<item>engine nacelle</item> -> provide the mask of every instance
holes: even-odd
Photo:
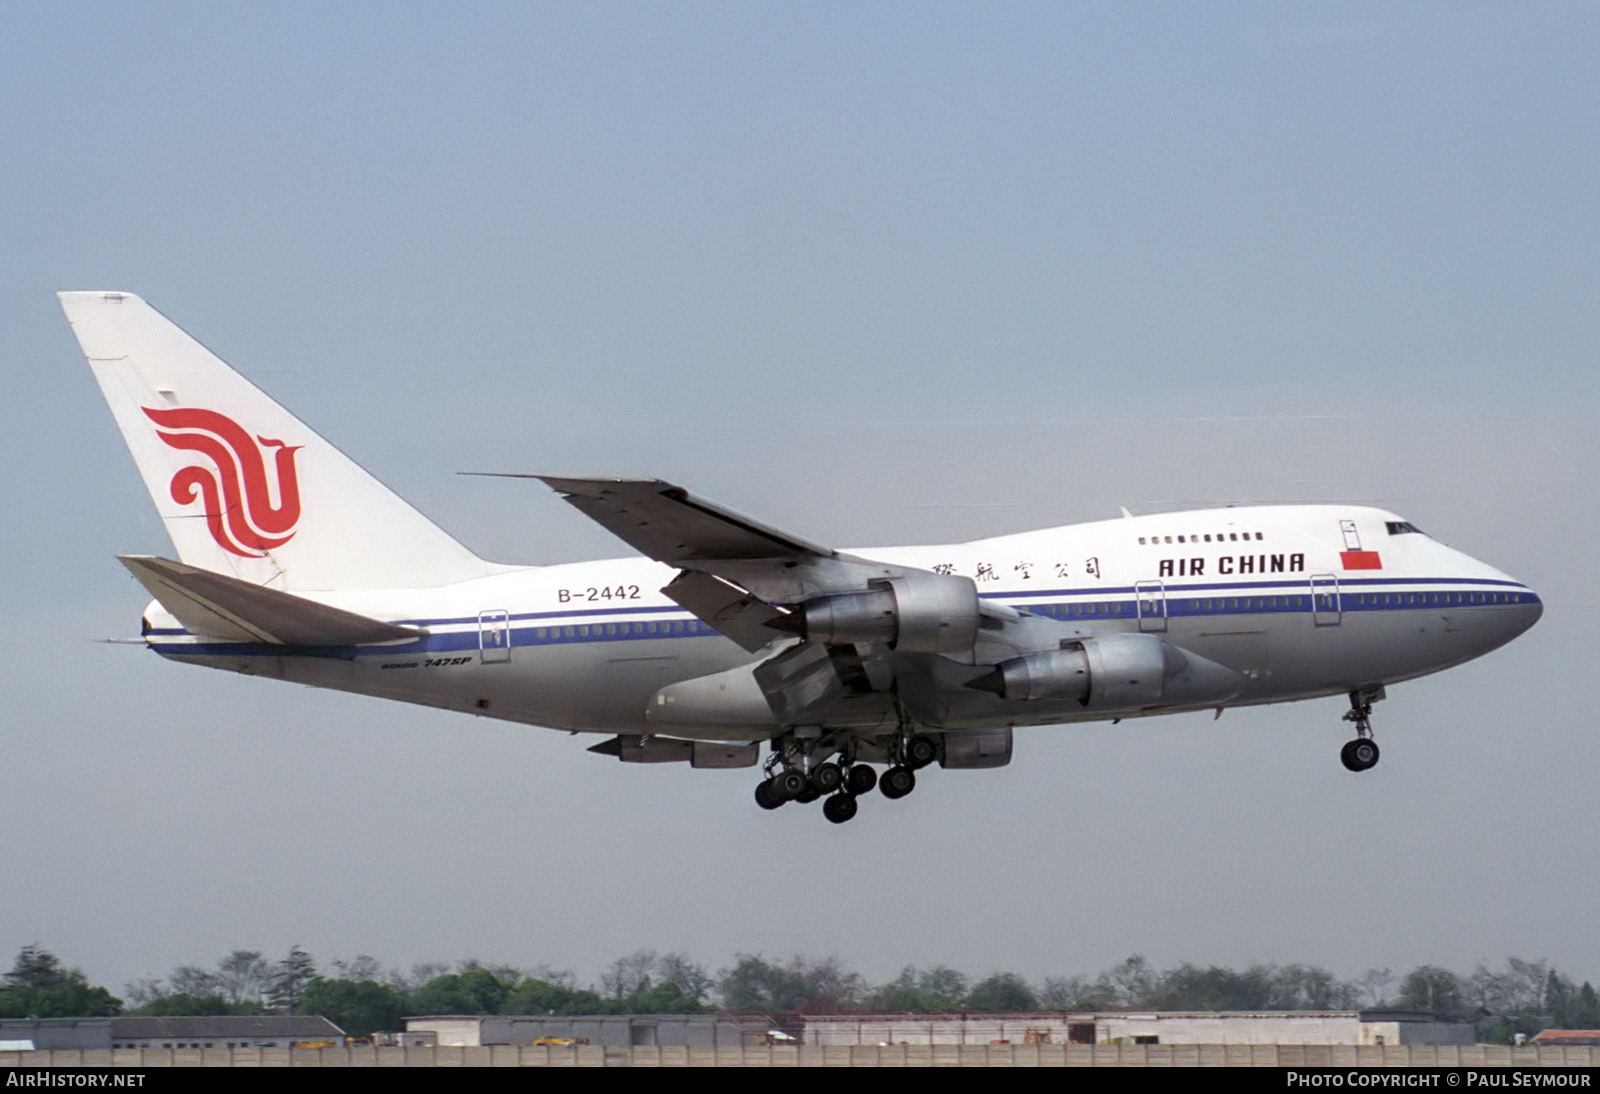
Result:
[[[1091,681],[1089,659],[1082,646],[1073,646],[1063,649],[1045,651],[1009,660],[998,665],[992,673],[971,682],[970,687],[993,691],[1003,699],[1010,701],[1067,700],[1085,700],[1089,694]]]
[[[1012,752],[1012,730],[1008,727],[999,729],[956,731],[948,731],[943,734],[943,746],[939,760],[940,766],[949,769],[982,769],[1003,767],[1010,763]]]
[[[1242,691],[1249,681],[1234,670],[1171,645],[1152,634],[1126,633],[1081,640],[1062,649],[1044,651],[1005,661],[967,685],[972,688],[990,691],[1007,701],[1079,701],[1087,711],[1137,710],[1151,707],[1201,705],[1225,701]]]
[[[1164,697],[1164,686],[1167,673],[1182,670],[1184,655],[1154,635],[1146,634],[1113,634],[1083,642],[1092,682],[1084,707],[1094,710],[1114,710],[1137,709],[1160,704]]]
[[[978,638],[979,603],[974,580],[960,575],[918,574],[871,582],[866,591],[821,596],[795,606],[790,615],[770,625],[796,633],[809,640],[838,644],[848,643],[885,644],[900,652],[945,653],[969,650]]]

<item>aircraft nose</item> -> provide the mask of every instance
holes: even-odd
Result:
[[[1528,630],[1542,617],[1544,606],[1541,598],[1532,590],[1525,587],[1519,595],[1521,599],[1514,607],[1513,618],[1516,628],[1510,637],[1514,637]]]
[[[1502,603],[1495,604],[1489,612],[1483,613],[1484,628],[1481,634],[1487,650],[1497,648],[1511,641],[1531,628],[1543,614],[1544,606],[1539,595],[1526,586],[1520,586],[1514,591],[1498,594],[1488,594],[1504,599]]]

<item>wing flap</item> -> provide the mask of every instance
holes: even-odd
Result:
[[[778,720],[784,724],[794,724],[827,709],[845,697],[846,689],[828,648],[820,643],[802,643],[755,667],[754,676]]]
[[[421,629],[383,622],[301,597],[167,559],[147,556],[119,556],[119,560],[180,623],[193,634],[233,641],[257,641],[296,647],[350,646],[399,641],[420,637],[426,633]]]
[[[708,573],[685,570],[661,590],[663,594],[687,609],[697,617],[750,652],[758,651],[778,637],[778,632],[766,625],[771,621],[782,618],[779,612],[752,594]]]

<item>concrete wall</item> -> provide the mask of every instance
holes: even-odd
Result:
[[[610,1047],[592,1045],[567,1047],[520,1046],[294,1049],[0,1051],[0,1067],[261,1067],[316,1066],[342,1067],[471,1066],[533,1067],[610,1066],[967,1066],[1171,1067],[1176,1066],[1293,1067],[1600,1067],[1600,1046],[1398,1046],[1159,1045],[1155,1046],[970,1045],[717,1048],[686,1046]]]

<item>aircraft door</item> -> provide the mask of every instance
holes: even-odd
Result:
[[[1337,575],[1331,574],[1317,574],[1310,577],[1310,586],[1313,621],[1316,626],[1336,626],[1342,622],[1342,608]]]
[[[508,612],[504,610],[489,610],[478,613],[480,660],[484,664],[509,662],[510,656],[511,637]]]
[[[1158,580],[1136,581],[1134,587],[1139,630],[1146,632],[1163,632],[1167,630],[1167,605],[1164,592],[1164,583]]]

